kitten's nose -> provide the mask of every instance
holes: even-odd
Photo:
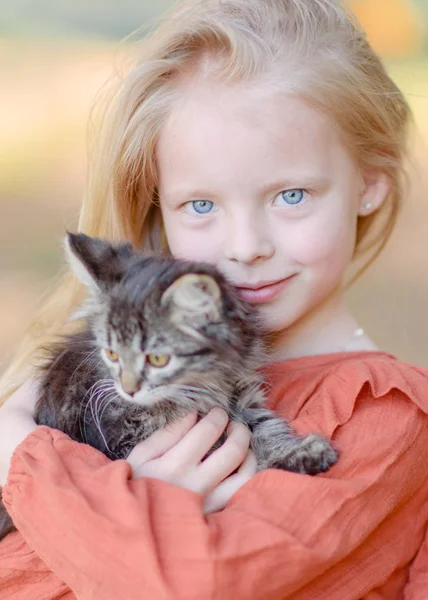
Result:
[[[139,378],[132,373],[124,371],[120,378],[121,386],[124,392],[131,396],[133,396],[140,388],[141,383]]]

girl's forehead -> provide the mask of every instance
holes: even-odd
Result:
[[[256,172],[281,170],[313,170],[326,174],[335,159],[341,161],[337,154],[346,153],[334,126],[326,116],[308,105],[297,97],[283,94],[267,95],[243,88],[222,86],[216,87],[195,86],[193,90],[187,91],[186,95],[172,112],[160,135],[157,150],[161,186],[179,174],[185,179],[198,172],[224,178],[240,169],[249,176]]]

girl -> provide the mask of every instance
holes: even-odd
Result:
[[[347,309],[341,294],[350,263],[369,249],[376,255],[391,233],[403,193],[402,179],[409,109],[350,15],[333,0],[190,0],[181,2],[144,46],[141,60],[118,85],[104,114],[104,130],[96,146],[80,226],[88,234],[133,241],[134,245],[217,264],[245,298],[259,306],[270,343],[272,363],[265,371],[271,406],[303,433],[318,431],[333,440],[342,457],[327,474],[313,477],[274,470],[255,473],[246,430],[232,427],[227,443],[206,462],[200,460],[227,425],[225,414],[214,411],[196,426],[193,416],[136,447],[128,461],[111,461],[90,447],[73,442],[62,433],[35,425],[31,417],[37,385],[25,369],[10,371],[7,382],[29,380],[1,409],[0,430],[3,481],[15,446],[3,498],[19,530],[0,543],[0,598],[127,599],[312,599],[347,600],[416,597],[422,551],[409,590],[404,591],[412,561],[421,547],[428,518],[428,374],[378,350]],[[51,323],[37,345],[59,331],[79,297],[72,283],[64,285],[46,309]]]

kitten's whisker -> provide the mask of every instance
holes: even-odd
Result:
[[[98,408],[99,404],[104,400],[105,395],[108,395],[111,388],[110,386],[103,386],[99,385],[95,390],[93,395],[91,399],[93,403],[95,412],[96,415]]]
[[[114,398],[117,397],[115,390],[114,380],[110,379],[111,380],[102,380],[93,385],[90,389],[91,394],[85,408],[83,421],[85,430],[85,440],[86,438],[86,414],[88,407],[90,408],[93,421],[97,428],[108,451],[115,456],[119,458],[117,454],[113,453],[110,448],[101,427],[101,420],[102,414]],[[101,413],[99,413],[100,405],[104,402],[105,404]]]
[[[101,421],[104,414],[107,408],[116,397],[117,399],[117,394],[114,390],[110,395],[103,399],[104,403],[105,401],[105,406],[103,407],[101,412],[99,416],[99,420],[100,426],[101,428]]]
[[[92,390],[97,389],[102,389],[106,387],[110,387],[113,388],[114,386],[114,380],[112,379],[101,379],[94,383],[88,391],[87,394],[91,392]]]
[[[101,427],[101,417],[106,408],[111,402],[115,396],[114,392],[111,389],[110,392],[103,390],[103,394],[98,394],[95,404],[95,410],[98,415],[97,422],[100,429]],[[105,403],[104,407],[100,406]],[[99,411],[100,408],[102,412]]]
[[[98,380],[100,381],[96,381],[86,392],[83,398],[83,402],[89,394],[90,397],[91,396],[97,388],[97,386],[102,385],[102,384],[104,380]]]
[[[95,347],[77,366],[73,372],[70,377],[70,383],[72,380],[76,373],[80,368],[81,367],[87,363],[93,358],[95,353],[99,352],[99,348]],[[99,364],[99,360],[95,365],[94,363],[94,368]]]
[[[95,424],[100,434],[107,449],[110,453],[117,458],[122,458],[118,454],[112,451],[109,446],[102,430],[101,423],[102,414],[113,400],[116,396],[116,394],[111,394],[111,396],[103,398],[97,400],[97,407],[100,402],[105,402],[105,406],[102,410],[102,412],[98,417],[94,419]],[[97,408],[95,409],[97,412]]]
[[[105,379],[95,382],[89,389],[82,400],[82,405],[88,395],[90,396],[85,406],[83,417],[83,426],[84,432],[81,431],[82,438],[87,442],[87,433],[86,429],[87,417],[87,411],[90,407],[93,418],[94,416],[92,405],[93,396],[98,393],[98,390],[104,387],[112,386],[115,382],[111,379]]]

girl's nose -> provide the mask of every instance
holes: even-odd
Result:
[[[240,218],[229,222],[229,227],[227,228],[225,244],[225,255],[228,260],[234,261],[246,264],[251,264],[261,260],[265,260],[271,258],[275,251],[273,242],[265,223],[259,219],[246,219]]]

